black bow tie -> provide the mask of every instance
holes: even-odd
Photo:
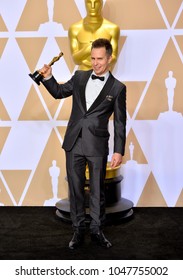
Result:
[[[98,79],[102,81],[106,80],[105,79],[105,77],[95,76],[97,75],[92,74],[91,78],[94,79],[92,80]]]

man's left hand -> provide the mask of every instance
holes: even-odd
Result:
[[[118,166],[122,163],[122,158],[123,158],[121,154],[119,153],[114,153],[111,160],[111,168],[114,168]]]

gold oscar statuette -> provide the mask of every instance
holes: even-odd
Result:
[[[37,70],[32,74],[30,73],[29,75],[34,81],[35,82],[39,85],[40,85],[40,83],[44,77],[43,76],[41,72],[42,71]],[[54,57],[48,65],[51,66],[63,56],[63,54],[61,51],[59,55]]]

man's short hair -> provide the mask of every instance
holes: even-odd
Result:
[[[106,49],[106,53],[110,56],[112,55],[113,49],[111,44],[109,40],[104,38],[100,38],[92,42],[92,44],[91,49],[95,48],[99,48],[104,47]]]

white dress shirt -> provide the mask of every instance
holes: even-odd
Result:
[[[94,74],[95,74],[93,71],[87,83],[85,92],[86,104],[87,110],[88,110],[97,97],[101,91],[107,80],[109,76],[109,72],[107,72],[101,77],[105,77],[104,81],[102,81],[98,79],[93,80],[91,77],[93,73]]]

